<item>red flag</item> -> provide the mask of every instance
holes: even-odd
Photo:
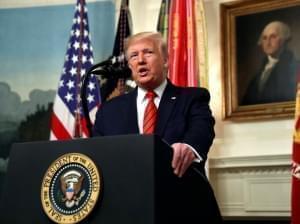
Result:
[[[294,138],[293,145],[292,164],[292,195],[291,214],[291,224],[299,224],[300,222],[300,82],[298,82],[297,89],[296,101],[295,116],[295,125]]]
[[[195,6],[195,0],[172,0],[170,4],[169,27],[168,45],[169,53],[169,77],[172,83],[181,86],[198,86],[198,60],[196,51],[197,47],[196,42],[196,33],[195,14],[194,10]]]
[[[70,37],[63,70],[59,83],[57,94],[54,102],[51,120],[51,128],[50,139],[55,140],[68,139],[80,137],[85,137],[89,136],[89,132],[86,126],[86,119],[83,114],[82,109],[80,95],[80,84],[81,78],[92,65],[93,63],[93,54],[90,39],[88,22],[87,11],[85,0],[78,0],[75,9],[75,13]],[[95,76],[92,75],[89,80],[88,88],[86,90],[89,114],[93,121],[101,99],[100,97],[99,84]]]

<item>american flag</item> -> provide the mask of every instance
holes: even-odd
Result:
[[[78,0],[75,8],[75,12],[69,41],[63,69],[59,83],[57,94],[54,102],[51,120],[51,125],[50,140],[59,140],[76,138],[89,136],[89,132],[86,126],[86,120],[83,114],[80,95],[81,78],[93,64],[93,53],[90,38],[87,11],[85,0]],[[98,81],[94,75],[91,75],[86,91],[89,114],[92,121],[93,122],[96,112],[101,100]]]

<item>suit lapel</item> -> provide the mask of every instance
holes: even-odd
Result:
[[[158,135],[163,136],[163,133],[165,129],[167,123],[177,101],[178,92],[176,87],[172,85],[169,81],[164,92],[161,99],[158,110],[158,117],[156,129],[155,131]]]
[[[134,134],[135,133],[139,133],[138,125],[137,120],[137,110],[136,101],[137,93],[137,89],[136,89],[131,92],[127,94],[127,100],[123,102],[126,103],[122,106],[125,108],[127,108],[125,111],[125,115],[124,119],[128,122],[126,126],[127,128],[128,126],[128,133]]]

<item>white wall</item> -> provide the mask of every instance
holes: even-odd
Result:
[[[160,8],[161,0],[130,0],[130,8],[132,16],[133,24],[133,33],[136,33],[146,31],[156,31],[156,27],[158,19],[159,10]]]

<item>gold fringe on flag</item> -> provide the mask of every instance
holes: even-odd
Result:
[[[199,86],[208,88],[208,69],[207,40],[207,34],[206,21],[204,5],[203,0],[196,0],[195,9],[196,28],[197,48],[197,53],[199,64],[198,63],[199,69]]]

